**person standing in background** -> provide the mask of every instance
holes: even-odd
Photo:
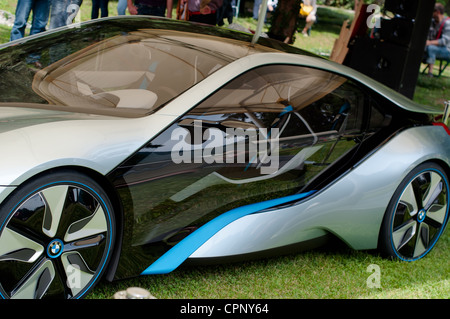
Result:
[[[230,0],[223,0],[223,4],[217,11],[217,25],[219,26],[223,26],[224,24],[224,19],[228,20],[228,24],[232,24],[233,20],[234,13],[233,12],[232,1]]]
[[[117,11],[119,16],[120,15],[124,15],[126,14],[127,4],[127,0],[118,0]]]
[[[33,12],[30,34],[29,35],[37,34],[46,30],[46,26],[48,22],[50,9],[50,0],[18,0],[15,13],[15,19],[14,24],[11,31],[10,40],[14,40],[22,38],[25,36],[25,31],[30,14]]]
[[[100,13],[100,17],[108,17],[109,12],[108,11],[108,6],[109,0],[92,0],[92,6],[91,19],[97,19],[99,16],[99,11]]]
[[[217,21],[217,10],[223,5],[223,0],[179,0],[177,11],[177,19],[183,20],[187,20],[195,22],[203,23],[211,25],[216,25]]]
[[[172,17],[173,0],[128,0],[128,9],[131,15],[148,15],[159,16],[163,17],[166,16],[171,19]],[[167,15],[165,14],[167,10]]]
[[[312,8],[310,9],[311,11],[305,16],[306,22],[304,29],[302,31],[303,36],[309,36],[313,24],[316,22],[317,18],[316,19],[317,7],[316,0],[302,0],[302,4],[307,7],[308,7]]]
[[[261,4],[262,4],[262,0],[255,0],[254,3],[252,12],[253,18],[254,20],[258,20],[259,16],[259,12]]]
[[[433,76],[433,70],[436,59],[445,60],[450,60],[450,17],[445,17],[445,9],[443,5],[439,3],[436,3],[433,14],[432,29],[432,38],[426,41],[425,54],[425,63],[428,64],[428,76],[431,77]]]
[[[71,24],[73,20],[78,13],[83,0],[51,0],[51,11],[49,29],[52,29]]]

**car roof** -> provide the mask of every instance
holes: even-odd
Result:
[[[64,26],[22,38],[0,45],[0,50],[4,48],[26,43],[33,40],[47,38],[47,41],[53,38],[55,42],[70,38],[79,37],[84,37],[85,34],[92,33],[106,34],[112,32],[133,32],[144,29],[153,29],[167,32],[172,30],[195,34],[196,36],[207,35],[220,38],[224,45],[235,40],[245,42],[252,46],[255,51],[266,52],[269,50],[274,50],[312,56],[317,56],[315,54],[276,40],[271,39],[266,36],[259,37],[257,44],[251,44],[253,36],[250,30],[246,32],[234,29],[222,27],[216,27],[208,25],[172,19],[150,16],[143,16],[136,15],[132,16],[117,16],[85,21],[81,23]],[[217,47],[216,51],[219,52],[221,47]]]
[[[0,46],[0,65],[3,69],[5,64],[9,63],[10,55],[26,53],[31,48],[49,46],[60,44],[62,39],[72,39],[71,44],[87,42],[80,50],[74,49],[74,55],[82,56],[99,47],[99,43],[114,46],[117,42],[103,40],[127,34],[127,37],[121,37],[129,43],[133,43],[133,37],[137,42],[147,37],[153,37],[160,36],[173,42],[181,42],[206,54],[222,61],[224,65],[250,55],[279,52],[296,54],[297,58],[287,60],[296,61],[303,65],[333,72],[352,78],[364,84],[404,109],[415,112],[441,114],[443,110],[442,108],[419,105],[408,98],[370,78],[352,69],[319,57],[311,53],[272,39],[260,37],[257,44],[251,44],[252,35],[248,33],[170,19],[141,16],[120,16],[88,21],[77,25],[67,26],[17,40],[4,45]],[[61,60],[37,72],[33,81],[33,90],[41,93],[46,87],[41,85],[37,90],[36,79],[43,78],[48,73],[49,69],[56,70],[69,61],[64,56]],[[58,104],[59,100],[50,100],[50,104]],[[33,103],[35,101],[24,101]],[[98,43],[88,43],[89,41]]]
[[[79,25],[63,27],[20,39],[1,46],[0,54],[1,90],[0,103],[18,103],[28,107],[45,108],[75,112],[124,116],[142,116],[150,113],[221,68],[243,57],[257,53],[280,52],[293,52],[303,54],[311,54],[271,39],[262,39],[263,44],[251,44],[252,35],[248,33],[169,19],[140,16],[116,17],[88,21]],[[163,82],[172,89],[171,95],[151,92],[158,82]],[[139,100],[148,100],[136,107],[133,105]],[[34,58],[39,62],[39,67],[35,67]],[[134,81],[133,85],[123,85],[126,80],[129,84]],[[142,97],[132,99],[137,93]],[[124,104],[128,98],[129,105]],[[105,83],[111,84],[104,88]]]

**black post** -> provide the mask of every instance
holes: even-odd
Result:
[[[408,97],[413,98],[423,56],[435,4],[435,0],[385,0],[384,11],[391,12],[392,17],[388,19],[382,19],[378,37],[371,38],[367,36],[354,39],[350,47],[350,53],[344,63],[361,72],[381,82]]]

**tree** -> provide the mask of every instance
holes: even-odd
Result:
[[[294,35],[297,30],[299,21],[299,12],[301,0],[279,0],[277,7],[273,15],[271,26],[268,32],[269,37],[292,44],[294,41]],[[317,3],[320,4],[335,6],[346,6],[353,8],[356,2],[361,0],[318,0]],[[446,11],[450,15],[450,0],[436,0],[445,5]],[[365,3],[369,4],[374,3],[381,5],[387,0],[364,0]]]
[[[292,44],[294,41],[294,35],[296,31],[298,26],[298,22],[300,6],[301,0],[279,0],[277,7],[272,18],[271,26],[268,33],[269,37]]]
[[[450,0],[448,0],[445,5],[445,9],[446,13],[450,15]],[[445,2],[444,0],[443,2]]]

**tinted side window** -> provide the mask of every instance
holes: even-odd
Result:
[[[133,199],[137,229],[151,230],[135,234],[135,243],[147,243],[162,237],[167,242],[177,241],[194,229],[220,214],[239,206],[290,195],[300,192],[319,174],[358,145],[365,131],[366,100],[365,95],[355,84],[345,78],[324,71],[287,65],[263,66],[245,73],[218,90],[183,116],[144,148],[118,171],[117,186],[127,185],[126,197]]]
[[[195,120],[210,132],[216,130],[222,131],[223,145],[229,145],[231,141],[226,139],[227,133],[238,127],[245,131],[246,147],[248,161],[240,165],[239,156],[243,156],[237,151],[233,152],[234,159],[231,164],[226,166],[223,173],[226,177],[242,180],[256,176],[266,179],[260,168],[273,166],[274,179],[285,174],[290,174],[289,178],[285,179],[293,182],[297,189],[307,184],[314,176],[354,147],[359,141],[357,137],[363,133],[363,125],[365,102],[365,96],[361,90],[349,80],[328,72],[302,67],[278,65],[262,67],[251,71],[228,84],[195,108],[183,119],[185,124]],[[251,151],[252,139],[256,137],[258,145],[263,145],[265,137],[268,142],[277,142],[278,151],[266,157],[275,159],[278,155],[278,162],[264,163],[264,157],[260,152],[256,155]],[[227,148],[237,150],[242,140],[234,139],[234,146]],[[229,159],[230,155],[224,148],[224,153]],[[208,141],[204,140],[204,148]],[[263,146],[262,151],[266,150]]]
[[[109,28],[106,21],[100,28],[91,29],[87,26],[82,26],[80,30],[74,29],[60,32],[54,35],[32,40],[24,44],[8,47],[0,51],[0,102],[11,102],[34,103],[53,105],[55,109],[129,116],[143,116],[148,114],[197,83],[236,58],[227,53],[237,51],[240,55],[244,54],[237,44],[221,42],[222,54],[210,51],[202,47],[217,47],[219,41],[207,36],[177,31],[140,28],[126,33],[116,26]]]

